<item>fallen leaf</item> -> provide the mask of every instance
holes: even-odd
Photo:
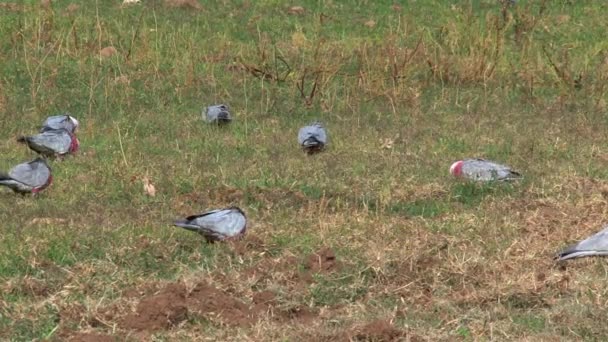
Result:
[[[370,28],[371,28],[375,27],[376,23],[374,20],[369,20],[365,22],[364,25]]]
[[[292,15],[301,15],[305,13],[305,9],[301,6],[293,6],[289,8],[287,12]]]
[[[156,193],[156,191],[155,187],[150,181],[148,178],[149,177],[143,177],[142,182],[143,182],[144,192],[149,196],[154,197]]]
[[[385,138],[387,139],[380,139],[381,147],[381,148],[386,149],[392,149],[394,144],[394,140],[390,138]]]
[[[113,46],[109,46],[102,49],[101,49],[99,53],[101,57],[110,57],[117,53],[117,51]]]
[[[58,218],[54,218],[45,217],[41,218],[36,218],[32,219],[29,223],[29,225],[43,224],[47,225],[52,224],[58,224],[67,222],[67,220],[66,219]]]

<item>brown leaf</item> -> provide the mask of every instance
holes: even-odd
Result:
[[[301,15],[305,13],[305,9],[301,6],[293,6],[289,8],[287,12],[292,15]]]
[[[58,218],[40,217],[42,218],[36,218],[32,219],[29,223],[29,225],[42,225],[59,224],[67,222],[67,220],[66,219]]]
[[[364,25],[370,28],[372,28],[376,26],[376,22],[373,20],[369,20],[365,22]]]
[[[156,193],[156,190],[154,185],[152,184],[147,176],[146,176],[142,179],[144,191],[148,196],[154,197]]]
[[[99,53],[101,57],[110,57],[117,53],[117,49],[112,46],[109,46],[102,49],[101,49]]]

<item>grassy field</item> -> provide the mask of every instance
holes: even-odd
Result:
[[[55,181],[38,199],[0,190],[0,340],[177,341],[205,340],[244,341],[607,340],[608,263],[599,258],[556,264],[552,259],[557,250],[600,229],[608,213],[608,54],[606,1],[519,1],[511,7],[492,0],[448,1],[299,1],[210,1],[142,0],[141,4],[122,7],[119,0],[78,1],[54,0],[50,6],[28,0],[0,5],[0,169],[34,158],[33,153],[15,141],[16,136],[35,132],[46,116],[67,111],[80,119],[81,150],[74,158],[52,163]],[[250,229],[246,239],[232,243],[207,245],[199,235],[170,226],[173,219],[228,205],[238,205],[248,214]],[[483,157],[507,163],[526,176],[516,184],[479,185],[455,181],[447,172],[452,162],[465,157]],[[307,157],[296,143],[298,127],[316,119],[325,122],[331,141],[325,153]],[[236,120],[229,127],[214,127],[201,122],[203,105],[229,103]],[[142,185],[146,177],[156,187],[156,196],[147,195]]]

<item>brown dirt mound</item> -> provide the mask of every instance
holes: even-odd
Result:
[[[328,273],[337,270],[339,267],[334,251],[330,248],[324,247],[318,251],[307,256],[304,262],[304,267],[312,273]]]
[[[289,321],[308,322],[317,317],[316,313],[305,307],[296,307],[287,309],[279,308],[275,295],[270,291],[261,291],[253,294],[252,304],[248,304],[236,298],[231,294],[217,288],[205,282],[198,283],[189,293],[184,284],[178,283],[169,284],[157,294],[145,297],[138,305],[135,313],[128,314],[118,324],[125,329],[141,331],[152,331],[169,329],[184,321],[191,315],[201,316],[224,325],[237,326],[249,326],[254,324],[268,313],[278,321]]]
[[[346,331],[345,336],[350,341],[404,341],[406,337],[406,332],[396,328],[388,321],[384,320],[377,320],[356,328],[351,331]]]
[[[191,311],[207,316],[217,317],[225,324],[229,325],[246,326],[254,323],[257,319],[248,305],[234,298],[230,295],[212,286],[205,283],[199,283],[188,296],[188,306]]]
[[[121,323],[124,328],[136,330],[152,330],[167,329],[178,324],[186,319],[188,315],[188,309],[186,305],[186,288],[181,284],[170,284],[158,294],[145,298],[138,304],[136,313],[130,314],[125,317]]]

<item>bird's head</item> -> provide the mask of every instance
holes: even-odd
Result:
[[[70,121],[72,122],[75,127],[74,131],[76,131],[76,130],[79,126],[79,121],[75,118],[71,116],[69,116]]]
[[[450,173],[454,176],[459,177],[462,175],[462,167],[464,162],[461,160],[456,162],[455,162],[451,165],[450,169]]]

